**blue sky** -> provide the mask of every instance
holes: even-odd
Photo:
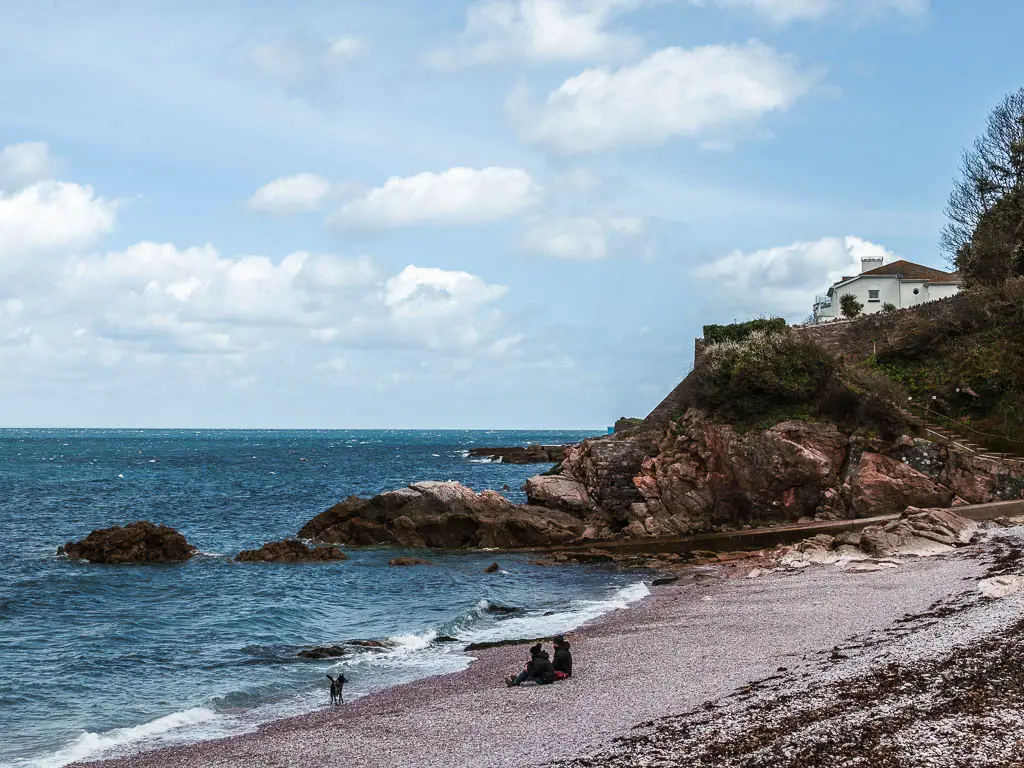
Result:
[[[668,0],[301,1],[9,0],[0,3],[0,426],[601,428],[621,415],[644,415],[686,373],[701,324],[779,313],[797,322],[807,315],[813,295],[866,252],[943,266],[937,245],[944,205],[960,156],[1002,94],[1021,86],[1016,31],[1024,25],[1024,8],[1011,1],[972,4],[942,0]]]

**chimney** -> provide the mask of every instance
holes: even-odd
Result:
[[[883,261],[882,257],[863,257],[861,260],[861,272],[862,274],[868,271],[883,266]]]

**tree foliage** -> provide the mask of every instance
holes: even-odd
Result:
[[[857,317],[863,309],[863,304],[852,294],[847,293],[840,296],[840,308],[843,316],[849,318]]]
[[[960,174],[946,205],[947,223],[944,228],[941,243],[949,261],[961,272],[968,283],[993,284],[1022,273],[1019,255],[1024,239],[1022,232],[1024,197],[1024,87],[1007,95],[988,117],[985,131],[962,156]]]

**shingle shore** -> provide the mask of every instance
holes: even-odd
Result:
[[[868,573],[847,573],[832,565],[742,579],[743,565],[721,566],[711,578],[685,578],[671,586],[655,587],[653,595],[640,603],[608,615],[572,634],[576,677],[553,686],[507,689],[502,676],[522,665],[525,647],[498,648],[475,653],[477,660],[467,670],[385,690],[338,709],[328,709],[272,723],[251,734],[139,754],[91,765],[149,768],[231,766],[446,766],[529,766],[601,753],[638,724],[688,712],[728,696],[751,682],[777,676],[783,666],[789,679],[808,680],[841,673],[827,660],[832,647],[848,645],[851,639],[899,626],[901,619],[972,589],[986,567],[979,557],[991,543],[983,543],[949,556],[903,562],[899,569]],[[615,765],[675,765],[675,756],[651,762],[619,753]],[[604,765],[603,759],[578,765]]]

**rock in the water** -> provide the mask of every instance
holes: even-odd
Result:
[[[349,651],[341,646],[320,646],[299,651],[296,655],[300,657],[317,660],[328,658],[335,658],[344,655]]]
[[[125,526],[116,526],[92,531],[86,538],[78,542],[69,542],[57,550],[57,554],[63,554],[70,558],[85,559],[92,563],[123,564],[167,563],[187,561],[197,550],[187,542],[184,536],[172,528],[147,521],[138,521]]]
[[[662,577],[656,578],[651,582],[652,586],[659,586],[673,584],[679,580],[679,576],[668,576],[666,577]]]
[[[470,449],[468,453],[470,457],[486,458],[506,464],[556,463],[562,460],[567,446],[563,445],[547,445],[531,444],[527,446],[479,447]]]
[[[423,565],[428,566],[433,564],[432,562],[422,559],[407,557],[401,557],[397,558],[394,558],[389,561],[389,566],[396,567],[418,566]]]
[[[499,564],[496,562],[491,564],[491,565],[484,569],[484,573],[489,573],[487,574],[498,572],[500,568]]]
[[[496,491],[488,490],[478,493],[456,482],[421,482],[399,490],[387,492],[369,499],[352,496],[317,516],[300,530],[298,536],[323,542],[368,546],[386,544],[410,547],[459,548],[507,548],[537,546],[566,543],[579,537],[585,527],[581,520],[562,511],[527,505],[515,505]]]
[[[907,555],[926,556],[945,553],[972,540],[979,528],[976,522],[960,516],[951,511],[942,509],[919,509],[909,506],[899,519],[882,526],[869,526],[861,532],[860,545],[863,550],[874,557],[887,557],[897,555]]]
[[[300,541],[293,539],[288,539],[281,541],[266,543],[259,549],[242,551],[234,559],[240,562],[264,562],[287,563],[325,562],[344,560],[348,559],[344,552],[333,546],[324,546],[310,547]]]

